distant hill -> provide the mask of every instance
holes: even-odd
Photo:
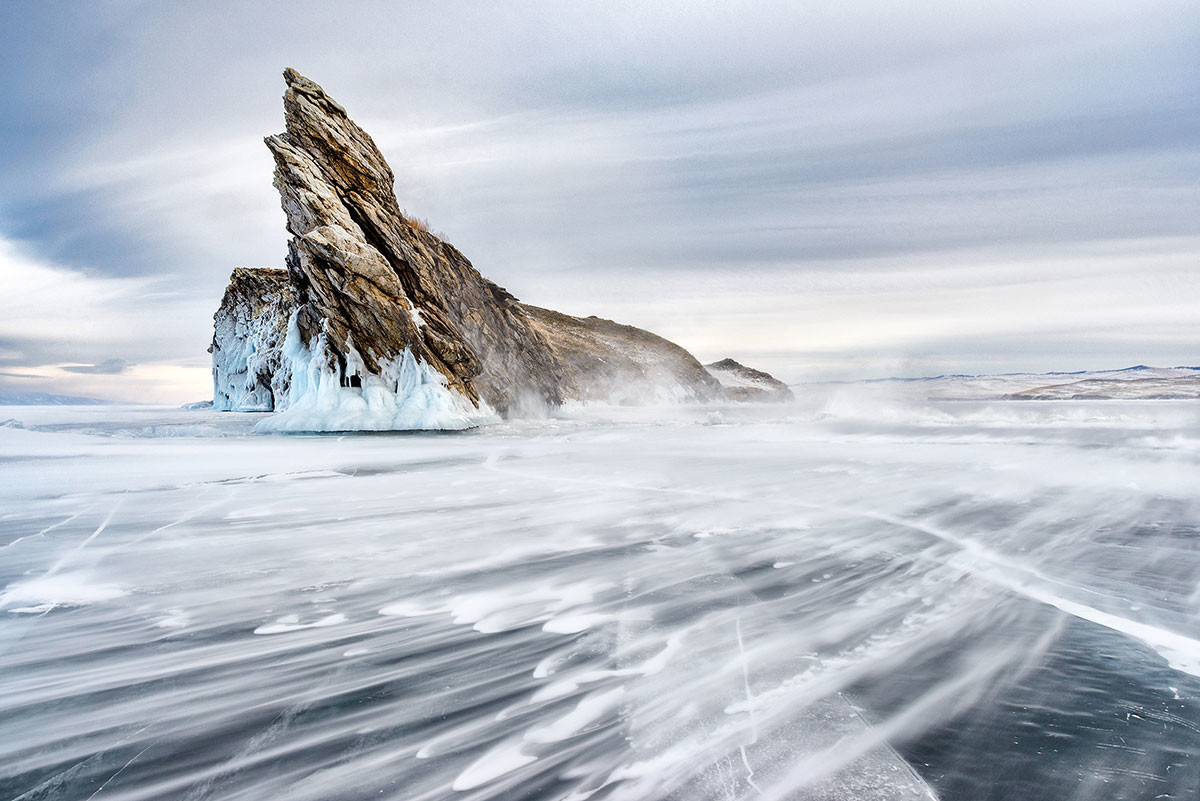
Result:
[[[0,406],[7,405],[18,405],[22,406],[39,405],[110,405],[110,401],[87,397],[60,395],[38,392],[15,392],[0,390]]]
[[[1015,399],[1019,400],[1174,399],[1200,399],[1200,366],[1181,366],[1169,368],[1136,365],[1131,367],[1110,370],[1058,371],[1039,373],[1011,373],[988,375],[941,375],[915,378],[899,377],[828,383],[905,387],[905,391],[932,399],[955,400]]]
[[[1008,396],[1014,399],[1041,400],[1139,399],[1143,400],[1166,399],[1200,399],[1200,375],[1185,375],[1153,375],[1131,379],[1122,377],[1096,378],[1042,386],[1014,393]]]

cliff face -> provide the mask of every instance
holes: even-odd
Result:
[[[213,409],[228,411],[270,411],[276,408],[277,400],[286,394],[290,379],[290,369],[282,354],[289,318],[295,306],[288,274],[283,270],[239,268],[234,271],[214,320],[214,338],[208,352],[212,353],[214,385]]]
[[[265,139],[276,163],[274,185],[279,191],[290,235],[286,272],[236,270],[217,317],[214,345],[214,408],[284,411],[268,428],[323,430],[334,428],[461,428],[493,414],[519,414],[527,405],[546,406],[571,401],[642,403],[719,400],[726,397],[721,386],[686,350],[648,332],[595,317],[580,318],[522,304],[505,290],[482,277],[456,248],[403,217],[393,191],[394,176],[376,145],[319,86],[290,69],[285,72],[285,132]]]

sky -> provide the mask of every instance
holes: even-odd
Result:
[[[395,172],[399,204],[458,246],[482,273],[526,301],[576,314],[595,314],[652,329],[708,361],[729,356],[791,380],[1200,364],[1200,4],[1192,2],[786,2],[308,3],[9,2],[0,7],[0,391],[37,391],[178,404],[210,397],[211,320],[233,266],[282,266],[287,237],[263,136],[282,130],[282,70],[290,65],[322,85],[377,142]]]

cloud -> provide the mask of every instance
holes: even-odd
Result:
[[[0,237],[0,284],[7,288],[0,296],[0,339],[4,362],[9,368],[0,378],[18,378],[25,389],[33,378],[41,391],[91,395],[118,400],[173,400],[178,396],[202,396],[209,388],[208,356],[203,350],[211,336],[211,315],[217,300],[175,291],[168,276],[156,279],[108,277],[58,266],[33,257],[15,243]],[[116,349],[136,355],[139,365],[109,356]],[[79,364],[80,357],[91,363]]]
[[[64,365],[48,365],[31,367],[16,380],[4,373],[0,373],[0,392],[7,390],[26,392],[32,391],[88,397],[118,402],[176,405],[182,402],[200,400],[212,395],[211,370],[206,366],[188,366],[166,363],[133,365],[120,374],[67,372]]]
[[[86,374],[119,375],[135,365],[123,359],[113,358],[96,364],[88,365],[64,365],[58,368],[68,372]]]

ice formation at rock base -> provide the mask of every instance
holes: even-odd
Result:
[[[291,374],[282,357],[282,349],[294,303],[286,272],[280,270],[239,268],[234,271],[220,307],[214,317],[214,337],[210,350],[213,362],[213,409],[219,411],[270,411],[276,408],[276,399],[286,393]]]
[[[483,402],[479,408],[448,386],[442,375],[406,349],[399,357],[379,361],[379,373],[369,372],[352,342],[345,344],[346,370],[342,375],[330,367],[328,332],[321,333],[312,348],[304,344],[293,312],[282,348],[283,369],[290,375],[290,385],[280,404],[278,413],[260,422],[255,429],[259,433],[408,430],[462,430],[499,419]]]

